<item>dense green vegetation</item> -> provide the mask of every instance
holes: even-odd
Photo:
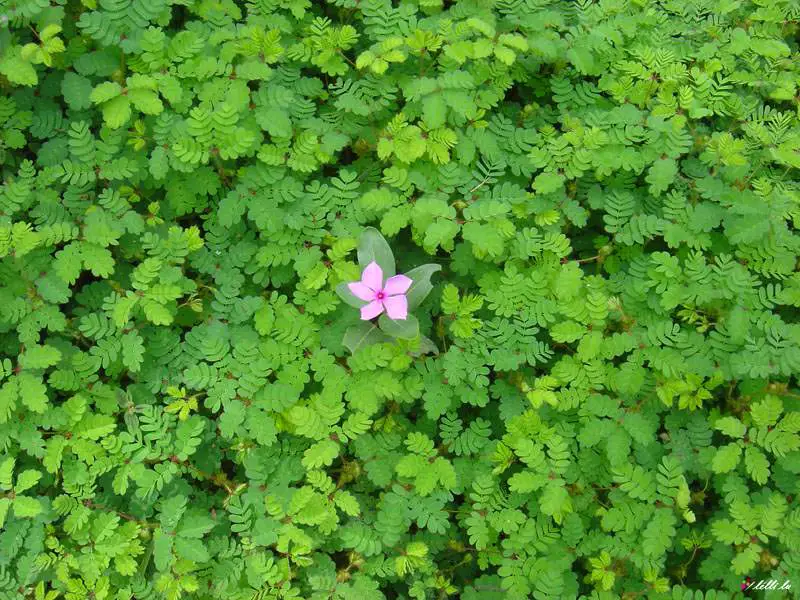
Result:
[[[0,0],[0,600],[170,600],[613,599],[689,599],[742,597],[742,581],[776,580],[785,590],[746,594],[800,598],[800,276],[797,269],[800,246],[800,3],[791,0]],[[410,276],[406,319],[399,303],[374,320],[360,320],[362,304],[394,273]],[[374,259],[382,274],[361,274]]]

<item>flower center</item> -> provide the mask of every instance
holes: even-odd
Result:
[[[383,300],[385,296],[384,292],[383,291],[379,291],[378,293],[377,291],[376,298],[378,300]]]

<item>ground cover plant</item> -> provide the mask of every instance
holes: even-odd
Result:
[[[800,207],[800,5],[794,0],[0,0],[0,600],[296,599],[323,600],[798,597],[800,586],[800,276],[798,270]],[[758,592],[756,582],[771,582],[783,589]]]

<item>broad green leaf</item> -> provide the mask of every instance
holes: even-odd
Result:
[[[383,313],[378,320],[378,325],[383,333],[395,338],[406,339],[415,339],[419,334],[419,323],[417,319],[414,315],[409,313],[406,319],[402,320],[396,320],[390,319],[386,313]]]
[[[432,275],[442,270],[442,265],[431,263],[414,268],[404,274],[412,279],[412,283],[406,294],[409,312],[412,311],[420,305],[434,287],[430,280]]]
[[[349,327],[345,333],[342,343],[352,354],[362,348],[373,344],[391,341],[391,339],[376,326],[370,322],[360,322],[359,324]]]
[[[391,249],[388,243],[378,230],[369,227],[364,229],[360,237],[357,252],[358,262],[362,270],[373,261],[377,263],[382,269],[384,280],[387,279],[395,274],[395,260]]]

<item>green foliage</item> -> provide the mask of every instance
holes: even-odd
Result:
[[[686,599],[739,597],[743,579],[788,581],[792,589],[765,593],[800,598],[800,272],[800,64],[798,3],[784,0],[400,0],[58,0],[0,0],[0,600],[199,600]],[[359,322],[358,302],[342,291],[373,258],[386,272],[411,276],[408,323]]]

